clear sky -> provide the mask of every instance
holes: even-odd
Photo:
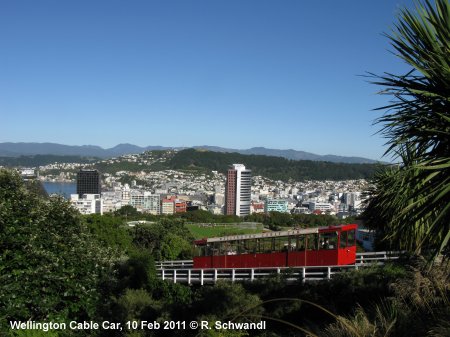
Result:
[[[0,142],[53,142],[71,145],[98,145],[106,148],[120,144],[179,146],[210,145],[242,149],[258,146],[280,149],[295,149],[321,154],[332,154],[380,159],[385,150],[385,140],[376,134],[379,127],[371,123],[381,113],[370,110],[387,103],[387,98],[375,94],[379,89],[360,76],[367,72],[404,74],[408,68],[391,53],[392,49],[382,33],[390,30],[401,7],[413,7],[413,0],[280,1],[252,0],[154,0],[97,0],[47,1],[1,0],[0,5]]]

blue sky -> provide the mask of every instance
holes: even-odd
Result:
[[[404,73],[409,69],[390,52],[389,41],[381,34],[390,30],[401,7],[413,7],[412,0],[392,1],[286,1],[191,0],[167,1],[105,1],[41,1],[3,0],[0,6],[0,142],[54,142],[72,145],[90,144],[111,147],[120,143],[173,146],[212,145],[243,149],[258,146],[281,149],[295,149],[321,154],[333,154],[381,159],[386,141],[376,134],[379,127],[371,124],[380,113],[371,110],[386,103],[388,99],[375,94],[379,89],[360,76],[368,72]]]

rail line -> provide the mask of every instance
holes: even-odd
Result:
[[[356,254],[356,263],[352,265],[336,266],[315,266],[293,267],[272,267],[250,268],[219,268],[193,269],[193,260],[160,261],[156,262],[157,272],[162,279],[176,283],[198,284],[202,285],[207,284],[213,284],[221,280],[227,280],[232,282],[241,281],[252,281],[269,277],[275,274],[281,274],[287,282],[297,282],[301,280],[303,282],[331,279],[336,274],[354,269],[358,269],[376,264],[381,265],[388,261],[398,259],[403,252],[395,252],[384,251],[380,252],[368,252]]]

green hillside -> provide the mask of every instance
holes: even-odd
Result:
[[[292,179],[296,181],[311,180],[338,180],[361,179],[370,179],[381,164],[358,164],[338,163],[303,160],[291,160],[280,157],[260,155],[247,155],[236,153],[229,153],[192,149],[177,151],[150,151],[137,155],[136,159],[131,160],[124,157],[118,158],[112,162],[92,158],[73,156],[42,155],[14,157],[0,157],[0,165],[8,167],[35,167],[57,162],[62,163],[90,163],[101,172],[114,174],[119,171],[135,172],[140,171],[157,171],[169,169],[208,172],[214,170],[224,173],[232,163],[242,163],[252,170],[253,175],[260,175],[275,180],[287,181]]]
[[[366,179],[371,178],[376,170],[382,164],[355,164],[337,163],[313,161],[304,161],[290,160],[279,157],[259,155],[244,155],[236,153],[224,153],[188,149],[177,152],[167,163],[168,168],[180,170],[215,170],[224,173],[231,164],[236,163],[242,163],[252,170],[253,175],[260,175],[272,179],[285,181],[291,179],[298,181],[307,180],[335,180]]]

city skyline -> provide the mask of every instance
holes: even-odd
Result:
[[[179,147],[205,144],[241,149],[261,146],[276,149],[294,149],[323,155],[330,154],[382,159],[385,140],[376,134],[380,127],[371,124],[382,113],[370,111],[387,103],[387,98],[374,94],[380,90],[360,74],[388,72],[402,74],[409,70],[392,54],[388,39],[382,35],[392,28],[400,8],[406,6],[412,9],[412,1],[365,3],[356,1],[324,4],[288,1],[281,5],[272,1],[226,2],[135,2],[126,4],[116,1],[61,3],[52,1],[0,3],[0,36],[5,52],[0,55],[0,69],[3,75],[0,80],[2,121],[0,128],[0,142],[51,142],[72,145],[94,144],[107,148],[122,143]]]

